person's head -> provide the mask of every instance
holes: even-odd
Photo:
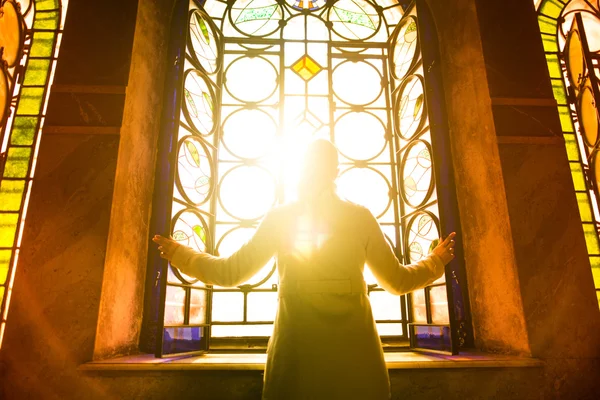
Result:
[[[329,141],[324,139],[317,139],[309,144],[304,156],[302,169],[299,188],[299,196],[304,197],[318,194],[326,190],[333,190],[335,187],[335,179],[337,178],[339,165],[338,154],[337,148]]]

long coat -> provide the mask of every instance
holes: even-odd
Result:
[[[368,265],[381,287],[394,294],[403,294],[427,285],[441,276],[444,270],[443,262],[437,255],[431,255],[415,264],[404,266],[399,262],[372,214],[365,208],[342,200],[332,194],[320,199],[317,206],[296,203],[274,209],[268,213],[252,238],[230,257],[216,257],[181,246],[174,253],[172,263],[185,273],[206,283],[229,287],[238,285],[248,280],[275,255],[280,281],[278,310],[269,346],[264,380],[263,399],[307,400],[358,399],[372,400],[390,399],[389,379],[363,276],[364,264]]]

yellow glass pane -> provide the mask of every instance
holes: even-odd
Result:
[[[49,10],[58,9],[59,7],[59,1],[57,0],[36,0],[35,3],[36,10],[40,11],[41,10]]]
[[[551,79],[552,78],[562,79],[563,76],[562,73],[560,62],[558,56],[555,54],[546,54],[546,59],[548,66]]]
[[[598,242],[598,235],[595,228],[593,224],[584,223],[583,225],[586,243],[589,254],[593,254],[595,255],[600,254],[600,246]]]
[[[591,86],[587,85],[583,88],[579,99],[578,110],[580,117],[580,129],[586,142],[587,142],[590,147],[594,147],[598,139],[598,131],[599,125],[594,96]]]
[[[3,297],[5,292],[5,288],[4,286],[0,286],[0,305],[3,300]]]
[[[558,52],[558,47],[557,38],[555,34],[552,35],[548,34],[542,34],[542,40],[545,52]]]
[[[539,10],[543,14],[557,19],[565,6],[563,3],[557,0],[546,0],[541,6]]]
[[[589,201],[589,196],[587,192],[577,192],[576,195],[582,222],[593,222],[592,214],[592,210]]]
[[[579,159],[579,149],[577,143],[577,139],[575,135],[573,134],[564,134],[565,144],[565,145],[567,152],[568,160],[571,161],[578,161]]]
[[[596,288],[600,288],[600,257],[591,256],[590,258],[590,262],[592,269],[594,284]]]
[[[318,63],[308,56],[305,55],[299,59],[292,67],[293,71],[295,72],[302,78],[306,81],[310,80],[312,78],[321,71],[322,67]]]
[[[586,191],[587,189],[585,183],[584,175],[583,172],[581,164],[578,162],[571,162],[570,165],[572,175],[575,189],[577,191]]]
[[[15,213],[0,213],[0,247],[13,247],[14,243],[17,226],[19,215]]]
[[[46,12],[37,14],[33,25],[34,29],[42,29],[49,30],[58,28],[59,14],[58,12]]]
[[[559,117],[561,125],[563,132],[574,132],[574,129],[570,110],[568,106],[558,106]]]
[[[16,145],[32,145],[34,141],[38,119],[38,117],[31,117],[17,116],[14,120],[12,131],[11,140],[11,144]]]
[[[2,1],[2,18],[0,18],[0,48],[3,48],[2,59],[6,62],[9,67],[13,67],[21,57],[22,44],[23,38],[23,28],[19,17],[19,13],[16,4],[13,2],[8,2]]]
[[[538,23],[540,27],[540,32],[543,33],[553,34],[556,35],[557,33],[557,23],[556,19],[553,19],[548,17],[542,16],[538,16]]]
[[[42,105],[43,96],[44,88],[33,87],[24,87],[21,91],[21,96],[17,108],[17,115],[35,115],[40,114]]]
[[[8,107],[10,97],[8,79],[5,73],[3,68],[0,68],[0,121],[4,121],[4,117],[7,110],[7,105]]]
[[[566,93],[564,88],[564,84],[562,78],[560,79],[553,79],[551,80],[554,96],[558,104],[567,104],[567,100]]]
[[[41,86],[46,85],[48,73],[49,73],[50,61],[49,59],[30,59],[28,62],[24,80],[23,84],[27,86]]]
[[[19,211],[21,207],[22,198],[24,193],[25,187],[25,180],[2,180],[0,183],[0,211]]]
[[[30,53],[31,57],[51,57],[54,43],[55,33],[53,32],[36,32],[33,36],[33,41]]]
[[[0,285],[4,285],[6,282],[8,275],[8,274],[10,263],[12,252],[12,250],[0,250]],[[1,297],[0,300],[1,302]]]
[[[17,148],[13,147],[9,149],[8,154],[7,160],[5,166],[4,177],[15,178],[26,178],[28,171],[31,152],[31,148]]]

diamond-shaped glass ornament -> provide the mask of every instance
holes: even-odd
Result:
[[[303,79],[306,81],[308,81],[318,74],[323,68],[313,59],[309,55],[304,55],[297,61],[292,65],[292,70]]]

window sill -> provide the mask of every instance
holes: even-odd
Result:
[[[201,356],[168,358],[158,359],[149,354],[143,354],[81,364],[80,371],[179,371],[194,370],[229,370],[260,371],[264,370],[266,359],[266,354],[208,354]],[[442,369],[465,368],[496,368],[539,367],[543,366],[543,362],[537,359],[522,357],[497,355],[471,352],[453,356],[424,354],[413,352],[398,352],[394,353],[385,353],[386,362],[389,370],[400,369]]]

